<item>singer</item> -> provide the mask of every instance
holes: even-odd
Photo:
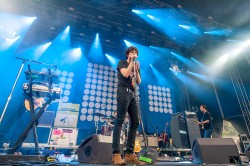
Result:
[[[141,163],[137,158],[134,153],[134,149],[136,134],[139,123],[138,108],[136,102],[135,96],[136,84],[141,84],[140,67],[139,63],[134,60],[138,57],[138,49],[132,45],[131,47],[127,48],[126,52],[126,56],[127,60],[123,60],[119,61],[117,68],[118,72],[118,77],[117,100],[117,118],[114,125],[113,137],[113,141],[112,145],[113,151],[112,162],[116,165],[133,164],[137,165]],[[127,111],[130,117],[130,126],[128,136],[126,152],[124,159],[122,159],[120,149],[120,140],[121,130]]]

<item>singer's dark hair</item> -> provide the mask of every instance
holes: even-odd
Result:
[[[201,105],[206,111],[207,109],[206,105],[202,104]]]
[[[128,60],[128,55],[130,51],[135,50],[137,53],[138,55],[139,53],[138,49],[134,46],[131,46],[127,48],[126,51],[126,57]]]

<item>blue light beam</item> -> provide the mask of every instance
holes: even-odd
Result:
[[[193,76],[195,76],[195,77],[200,79],[201,80],[205,81],[206,82],[210,82],[211,80],[209,76],[202,74],[196,73],[189,71],[186,72],[190,74]]]
[[[154,74],[156,79],[161,86],[163,86],[170,85],[170,84],[167,80],[162,73],[161,73],[151,64],[150,63],[151,70],[152,68],[153,74]]]
[[[97,62],[101,64],[107,61],[106,60],[106,59],[103,53],[103,52],[99,36],[99,34],[97,33],[94,41],[93,42],[89,52],[88,52],[87,56],[89,61],[93,62]]]
[[[118,64],[119,60],[119,59],[107,54],[105,54],[105,55],[109,61],[110,65],[114,68],[116,68]]]

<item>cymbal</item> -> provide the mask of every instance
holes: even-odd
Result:
[[[98,116],[106,116],[103,114],[98,112],[94,112],[96,113],[93,113],[93,115]]]
[[[110,119],[114,120],[110,117],[101,117],[101,119],[108,120],[112,120]]]

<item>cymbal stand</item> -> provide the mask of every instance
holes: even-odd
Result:
[[[95,120],[94,124],[95,122],[96,134],[98,133],[98,127],[99,129],[98,125],[98,121],[96,122]]]

